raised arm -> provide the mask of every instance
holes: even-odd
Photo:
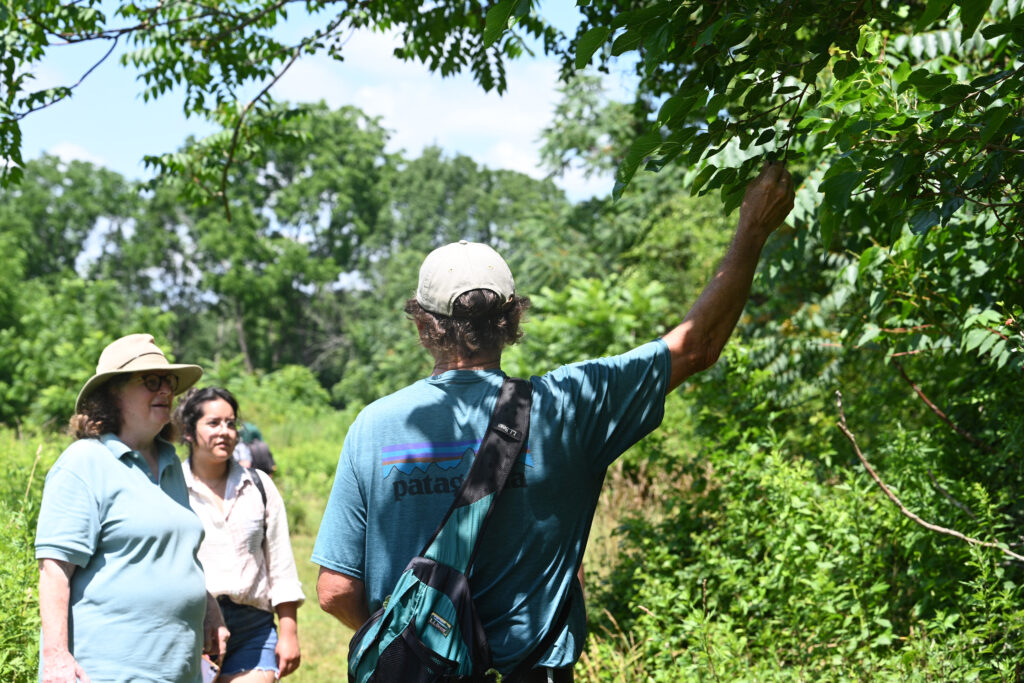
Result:
[[[663,337],[671,352],[671,374],[669,392],[690,376],[713,365],[717,360],[734,328],[745,305],[761,251],[769,235],[780,225],[792,209],[794,199],[793,180],[782,164],[768,163],[748,186],[741,206],[738,227],[725,256],[714,275],[685,317],[683,322]]]

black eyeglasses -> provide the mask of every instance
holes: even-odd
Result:
[[[177,375],[171,374],[166,375],[150,374],[139,376],[139,382],[145,386],[151,392],[158,392],[165,382],[172,394],[176,393],[179,383]]]

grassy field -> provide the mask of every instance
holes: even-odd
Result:
[[[351,630],[318,607],[315,590],[318,567],[309,560],[315,537],[308,535],[292,536],[292,544],[300,579],[306,596],[306,601],[298,614],[300,645],[302,652],[302,665],[288,680],[298,683],[332,683],[346,680],[346,657],[349,638],[353,635]]]

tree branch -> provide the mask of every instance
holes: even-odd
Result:
[[[843,410],[841,392],[836,390],[836,402],[839,415],[838,427],[851,443],[857,456],[872,478],[885,494],[898,508],[902,514],[924,528],[939,533],[951,536],[972,545],[997,549],[1009,557],[1024,562],[1024,556],[1018,554],[1011,551],[1002,544],[977,539],[967,536],[960,532],[927,522],[909,510],[887,486],[871,466],[861,451],[852,432],[847,427],[845,414]]]
[[[290,57],[278,72],[244,108],[235,124],[224,167],[221,174],[220,192],[228,221],[230,222],[231,216],[227,194],[227,178],[230,167],[233,163],[234,155],[243,122],[252,109],[293,65],[308,45],[331,35],[346,18],[346,14],[339,14],[328,26],[296,44]]]
[[[119,37],[114,37],[110,47],[104,55],[96,62],[72,85],[67,87],[67,93],[44,104],[30,108],[12,115],[13,120],[21,120],[32,113],[49,107],[69,97],[72,91],[84,82],[85,79],[97,68],[110,57],[117,45]]]
[[[934,486],[939,493],[953,504],[964,512],[973,519],[977,519],[972,511],[965,505],[955,498],[940,485],[930,468],[927,473]]]
[[[913,389],[925,404],[944,422],[957,433],[973,445],[989,453],[993,453],[994,449],[976,438],[968,432],[957,425],[940,409],[926,396],[921,388],[909,378],[899,361],[894,360],[893,363],[902,377]]]

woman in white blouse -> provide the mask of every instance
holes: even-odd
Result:
[[[238,404],[232,394],[225,389],[210,387],[189,393],[178,407],[176,419],[190,457],[182,464],[191,506],[202,522],[206,533],[199,550],[209,592],[218,599],[231,636],[220,663],[220,681],[269,682],[294,672],[301,662],[295,613],[304,599],[291,548],[283,500],[269,476],[255,469],[244,469],[231,457],[238,438],[237,425]],[[278,629],[274,628],[274,611],[278,618]]]

